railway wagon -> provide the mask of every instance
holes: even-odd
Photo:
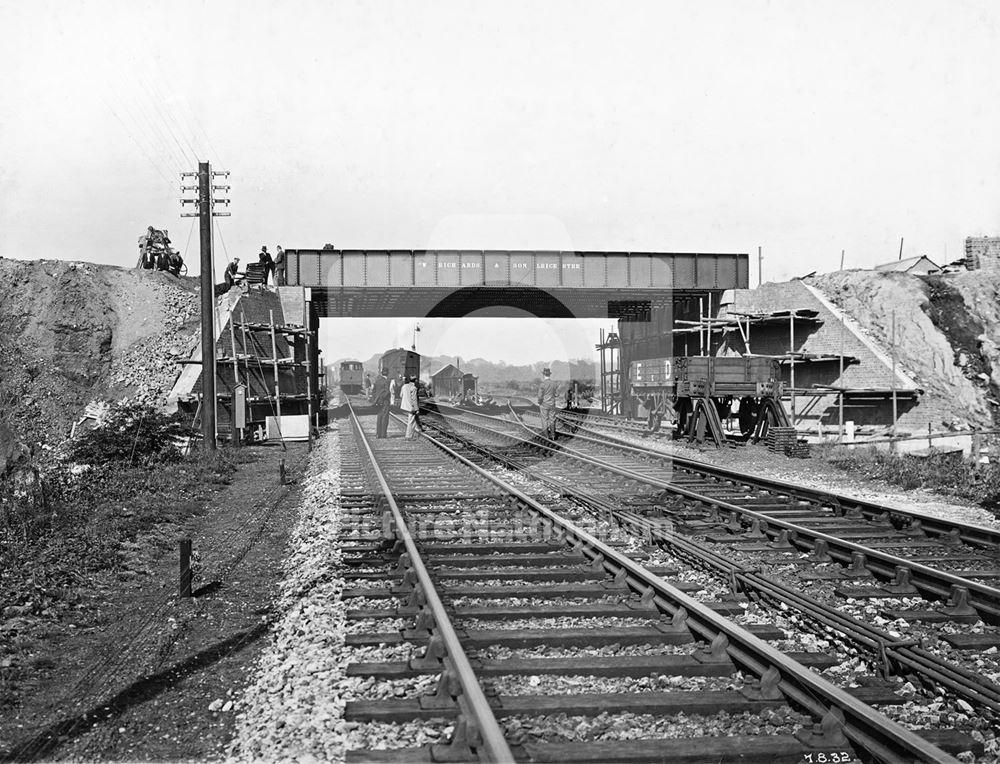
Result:
[[[363,386],[363,370],[362,363],[357,361],[345,361],[340,363],[340,387],[343,392],[348,395],[356,395],[361,393]]]
[[[403,382],[407,376],[419,377],[420,369],[420,355],[415,352],[399,348],[390,350],[383,354],[379,360],[379,370],[384,373],[390,379],[397,378]]]
[[[676,419],[679,432],[700,441],[707,431],[720,446],[726,439],[720,420],[726,417],[734,400],[739,401],[738,421],[741,435],[758,440],[764,437],[770,426],[788,426],[788,419],[780,400],[783,390],[780,374],[780,364],[776,359],[764,356],[729,357],[721,356],[688,356],[650,359],[631,362],[629,372],[631,389],[649,411],[649,428],[655,430],[666,415]]]

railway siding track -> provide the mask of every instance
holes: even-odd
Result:
[[[645,501],[655,512],[680,500],[686,513],[694,506],[702,507],[704,516],[672,515],[671,523],[680,519],[693,530],[709,531],[709,539],[718,543],[740,545],[746,551],[755,543],[769,544],[768,550],[791,561],[801,551],[811,556],[795,564],[839,563],[842,569],[829,574],[843,581],[841,596],[883,598],[918,593],[927,599],[947,601],[945,608],[909,616],[918,619],[978,620],[1000,626],[1000,590],[984,582],[1000,574],[995,568],[1000,534],[990,529],[937,521],[937,538],[927,538],[923,529],[927,519],[910,514],[908,525],[898,529],[891,518],[898,511],[868,503],[865,510],[852,503],[852,499],[724,470],[694,474],[690,471],[709,467],[619,442],[605,442],[589,437],[574,437],[572,445],[556,445],[537,437],[531,440],[508,433],[514,441],[561,459],[575,459],[605,473],[625,489],[637,489],[641,484],[665,493]],[[996,636],[988,635],[966,646],[987,648],[1000,644]],[[879,585],[851,586],[851,579],[878,579]],[[494,426],[512,427],[510,422],[486,417]],[[616,451],[620,459],[612,460],[607,453],[593,453],[600,449]],[[945,563],[960,564],[959,570],[945,570]]]
[[[812,506],[826,505],[834,512],[850,515],[852,519],[868,519],[884,524],[888,519],[896,529],[908,529],[931,540],[940,540],[949,545],[961,542],[992,553],[995,560],[1000,551],[1000,530],[931,517],[897,507],[891,507],[835,492],[817,490],[785,481],[755,475],[751,476],[726,468],[675,455],[643,448],[593,429],[585,418],[562,413],[560,419],[578,439],[591,438],[605,444],[612,443],[620,448],[671,461],[675,470],[683,472],[690,484],[703,486],[714,483],[718,486],[736,487],[762,494],[760,501],[785,502],[789,500]],[[611,424],[597,421],[597,427],[611,427]],[[1000,568],[992,570],[995,577],[1000,578]]]
[[[872,607],[855,608],[855,614],[843,613],[845,588],[840,584],[872,579],[869,570],[856,570],[854,579],[844,575],[838,565],[809,555],[795,554],[793,546],[780,538],[771,542],[761,530],[731,521],[742,533],[728,537],[739,540],[721,554],[693,541],[678,530],[689,531],[690,514],[674,507],[675,522],[648,516],[648,505],[663,504],[662,497],[653,491],[642,495],[644,482],[629,472],[624,493],[603,497],[583,487],[600,483],[606,486],[615,476],[595,481],[594,476],[602,467],[587,459],[590,475],[577,469],[571,480],[565,480],[566,465],[580,463],[577,457],[537,439],[529,441],[506,432],[475,426],[496,444],[506,444],[492,456],[577,498],[595,509],[626,523],[638,535],[671,550],[685,561],[709,570],[730,580],[733,591],[744,591],[787,607],[794,607],[824,631],[835,630],[873,655],[884,676],[911,676],[933,688],[945,688],[987,713],[1000,711],[1000,686],[990,679],[942,657],[939,651],[924,650],[922,634],[916,639],[903,637],[900,633],[880,629],[870,623]],[[966,609],[914,610],[909,604],[904,611],[883,610],[886,618],[875,618],[875,624],[906,617],[922,618],[947,628],[948,622],[978,621],[978,615]],[[941,637],[959,650],[968,645],[993,644],[997,633],[977,626],[968,634],[945,631]],[[803,591],[803,582],[837,585],[837,597]],[[884,602],[898,606],[918,599],[910,586]],[[795,571],[789,576],[763,575],[759,568],[776,569],[782,565]],[[871,586],[846,592],[863,597],[874,592],[873,602],[879,602],[879,590]],[[547,451],[547,458],[531,460],[530,453],[538,448]],[[512,438],[521,444],[517,449],[510,447]],[[490,447],[479,445],[480,452],[490,453]],[[453,420],[447,426],[453,430],[460,420]],[[632,497],[623,507],[623,496]],[[848,605],[856,600],[846,598]]]
[[[421,646],[410,660],[357,662],[347,673],[385,682],[433,680],[433,693],[349,702],[345,718],[360,722],[455,718],[451,741],[428,750],[355,751],[348,760],[411,761],[420,756],[451,760],[641,761],[671,759],[697,761],[740,753],[745,760],[804,761],[821,752],[827,761],[850,761],[860,751],[884,761],[951,761],[949,755],[928,740],[888,720],[869,704],[902,702],[885,684],[842,690],[810,670],[830,664],[828,655],[804,654],[795,661],[766,642],[785,635],[767,623],[745,628],[724,617],[742,609],[734,600],[706,603],[666,580],[676,569],[643,565],[622,539],[603,539],[608,523],[585,514],[552,509],[536,497],[501,480],[438,440],[364,442],[361,422],[352,417],[359,457],[354,536],[344,539],[344,552],[356,561],[355,586],[343,593],[360,603],[347,614],[359,626],[386,618],[395,629],[354,629],[347,642],[358,647],[400,644]],[[736,724],[729,736],[604,742],[597,739],[551,741],[530,733],[537,718],[591,719],[628,712],[674,717],[680,713],[736,717],[747,714],[791,721],[804,711],[809,714],[769,735],[748,735]],[[606,683],[605,692],[568,692],[562,683],[583,674]],[[943,733],[935,740],[955,751],[976,747],[966,736]],[[682,678],[680,685],[658,686],[651,671]],[[549,683],[562,691],[540,692],[531,688]],[[391,598],[404,604],[389,608],[378,604]],[[736,670],[757,678],[745,685]],[[636,684],[651,686],[655,689],[629,693]],[[581,655],[581,645],[596,652]]]

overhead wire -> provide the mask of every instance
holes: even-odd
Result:
[[[169,108],[165,116],[160,108],[161,114],[165,120],[169,128],[172,122],[177,128],[177,131],[183,140],[196,164],[199,159],[199,153],[192,144],[178,118],[178,114]],[[139,71],[139,76],[143,78],[148,83],[153,95],[157,97],[155,103],[159,110],[160,104],[167,106],[169,100],[164,93],[155,77],[147,79],[143,73]],[[151,64],[156,65],[154,57]]]
[[[202,152],[206,157],[210,154],[216,165],[221,169],[225,166],[210,139],[207,132],[199,121],[189,100],[183,92],[179,94],[172,91],[170,93],[175,103],[182,103],[186,106],[186,110],[197,130],[192,129],[188,132],[197,140],[196,132],[200,132],[205,142],[208,151]],[[151,67],[157,70],[160,76],[156,81],[160,83],[169,83],[170,79],[163,71],[157,59],[154,57],[149,60]],[[171,113],[179,118],[185,116],[180,109],[175,109]]]
[[[121,97],[112,81],[105,82],[108,87],[107,91],[98,91],[105,104],[133,142],[168,184],[172,191],[176,190],[175,182],[170,176],[176,176],[177,167],[175,155],[162,142],[149,124],[144,124],[129,107],[130,99]],[[122,115],[128,118],[133,126],[127,125]],[[119,96],[116,106],[112,101],[115,95]]]
[[[140,103],[126,98],[118,98],[119,110],[124,114],[129,117],[138,132],[143,135],[162,165],[167,166],[169,174],[177,178],[181,165],[175,153],[166,142],[162,133],[155,122],[143,111]],[[176,181],[170,181],[171,189],[176,191]]]
[[[185,256],[189,250],[191,237],[192,237],[194,225],[195,225],[196,218],[192,216],[191,220],[191,224],[189,228],[189,233],[185,247]]]
[[[152,131],[156,134],[164,149],[172,157],[174,164],[174,171],[178,174],[191,166],[190,159],[176,140],[171,145],[171,137],[168,133],[169,127],[161,115],[154,114],[155,102],[151,108],[145,103],[149,95],[140,85],[139,92],[143,94],[134,101],[135,106]]]
[[[142,78],[143,64],[155,59],[150,50],[138,51],[135,46],[123,39],[122,43],[131,65],[117,69],[116,74],[122,84],[122,90],[133,93],[135,97],[128,99],[123,99],[123,103],[132,106],[135,112],[132,117],[138,124],[141,119],[158,142],[161,150],[172,160],[173,172],[177,175],[191,168],[191,158],[173,133],[168,114],[164,113],[155,96],[149,81]]]
[[[129,129],[110,103],[105,101],[106,104],[113,115],[120,124],[135,145],[143,154],[147,160],[169,187],[173,190],[174,184],[169,175],[163,168],[160,162],[157,161],[152,153],[140,144],[133,132]]]
[[[149,129],[142,126],[128,108],[129,99],[120,99],[117,108],[112,102],[116,94],[106,79],[103,84],[109,89],[99,88],[98,93],[111,113],[135,146],[173,191],[176,187],[170,176],[175,172],[172,162],[176,161],[176,157],[169,151],[163,152],[162,147],[157,147],[155,138]],[[52,17],[57,32],[66,37],[67,33],[58,14]],[[126,123],[126,116],[133,122],[131,127]]]
[[[153,107],[158,114],[170,136],[180,152],[186,159],[194,164],[198,164],[198,153],[187,139],[174,116],[164,111],[162,101],[166,101],[154,81],[147,79],[142,69],[136,69],[136,77],[145,87]],[[185,150],[177,136],[179,132],[189,149]],[[177,132],[173,129],[177,125]]]

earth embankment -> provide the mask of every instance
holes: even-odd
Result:
[[[57,443],[67,436],[88,403],[96,399],[118,399],[126,397],[159,404],[176,378],[178,357],[186,357],[198,333],[198,279],[175,277],[164,272],[142,271],[82,262],[0,260],[0,407],[0,413],[17,437],[34,448]]]

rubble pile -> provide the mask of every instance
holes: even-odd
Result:
[[[0,260],[0,362],[0,410],[14,434],[34,451],[63,441],[89,401],[130,398],[161,405],[178,372],[177,357],[187,355],[198,332],[198,279],[178,277],[163,272],[135,270],[83,262]]]
[[[162,405],[176,378],[179,370],[178,361],[189,357],[199,340],[200,328],[189,328],[198,321],[199,303],[197,294],[175,288],[165,287],[161,289],[166,314],[161,333],[138,341],[112,359],[109,382],[114,388],[123,390],[132,400],[157,406]]]

